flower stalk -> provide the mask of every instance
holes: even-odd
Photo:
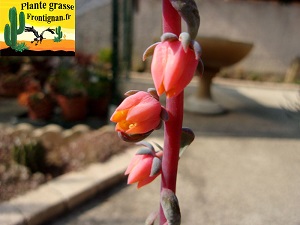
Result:
[[[176,186],[178,166],[179,159],[187,147],[194,139],[194,134],[189,128],[182,128],[183,121],[184,89],[192,80],[199,61],[203,70],[203,65],[201,59],[201,46],[194,40],[197,35],[200,22],[200,18],[195,0],[162,0],[162,8],[163,34],[160,42],[153,44],[147,48],[143,55],[143,61],[149,56],[153,55],[151,67],[151,72],[155,89],[148,89],[148,92],[132,90],[125,94],[127,97],[116,110],[110,119],[117,123],[116,130],[124,141],[135,142],[143,140],[164,123],[164,146],[163,148],[156,144],[160,151],[155,151],[154,147],[150,144],[146,142],[140,142],[145,148],[140,149],[134,157],[128,167],[125,173],[128,177],[128,184],[138,183],[137,187],[139,188],[153,181],[157,176],[161,175],[161,188],[160,193],[161,199],[159,212],[150,214],[146,221],[146,225],[154,224],[155,219],[159,216],[160,225],[180,225],[181,221],[181,215],[178,201],[176,195]],[[181,18],[187,23],[189,33],[185,32],[181,33]],[[166,95],[166,107],[160,106],[159,97],[164,94]]]
[[[182,127],[183,115],[183,95],[184,97],[183,91],[176,96],[171,98],[167,98],[166,103],[166,109],[169,114],[169,120],[165,122],[164,150],[164,154],[162,159],[161,190],[165,189],[169,189],[176,193],[176,186],[178,165],[180,144],[180,139]],[[174,9],[169,0],[162,0],[163,26],[163,33],[169,32],[177,35],[178,37],[181,32],[181,18],[175,9]],[[167,220],[164,214],[162,207],[160,205],[160,211],[159,215],[160,221],[160,225],[166,224]]]
[[[161,188],[161,190],[165,189],[169,189],[176,193],[176,186],[178,165],[180,144],[180,139],[182,127],[183,113],[183,92],[178,95],[172,98],[167,99],[166,105],[166,109],[169,113],[169,120],[165,122],[164,150],[164,154],[162,160]],[[165,224],[166,220],[162,207],[160,209],[160,223],[161,225]]]

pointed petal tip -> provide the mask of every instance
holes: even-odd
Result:
[[[129,96],[133,95],[139,92],[139,90],[131,90],[127,91],[125,94],[124,92],[124,96],[128,97]]]
[[[168,32],[166,33],[164,33],[161,37],[161,42],[170,41],[178,40],[178,36],[172,33]]]
[[[143,56],[143,61],[145,61],[148,57],[153,55],[155,48],[160,42],[157,42],[151,45],[144,51]]]
[[[140,141],[135,144],[137,145],[141,145],[146,147],[150,149],[152,149],[150,150],[155,152],[155,150],[152,144],[146,141]]]
[[[191,45],[194,51],[196,60],[200,60],[200,58],[202,54],[202,49],[200,45],[197,41],[193,40],[191,43]]]
[[[155,152],[154,149],[144,148],[139,149],[136,153],[136,155],[148,155],[155,156]]]
[[[204,71],[204,65],[202,60],[200,59],[199,58],[198,66],[197,70],[199,71],[201,77],[203,75]]]
[[[147,218],[145,222],[145,225],[154,225],[154,223],[157,218],[159,214],[159,211],[154,211],[156,212],[153,212],[150,214],[149,215]]]
[[[179,37],[179,41],[181,41],[183,48],[185,52],[186,54],[191,43],[191,39],[189,34],[186,32],[182,32]]]
[[[155,88],[148,88],[147,92],[153,97],[157,100],[159,101],[159,97],[157,92]]]
[[[125,177],[126,176],[130,173],[127,168],[126,171],[124,173]]]
[[[159,157],[154,157],[152,162],[151,171],[149,176],[152,177],[159,174],[161,170],[162,162],[161,164],[161,159],[157,158]]]

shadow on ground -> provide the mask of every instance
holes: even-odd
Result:
[[[214,96],[217,102],[224,106],[227,110],[226,114],[212,116],[206,115],[201,115],[193,113],[185,112],[183,125],[189,127],[196,133],[200,135],[236,136],[237,137],[259,137],[282,138],[300,138],[300,111],[298,116],[292,116],[297,113],[292,109],[286,107],[291,100],[286,98],[286,102],[279,102],[277,107],[268,106],[257,101],[241,93],[237,90],[231,88],[219,86],[215,91],[215,95]],[[271,104],[274,100],[270,100]],[[266,97],[263,95],[262,99]]]
[[[213,88],[213,98],[228,110],[226,114],[215,116],[207,116],[190,113],[185,113],[183,125],[192,128],[196,135],[196,139],[185,153],[180,162],[178,177],[177,194],[180,203],[182,216],[182,224],[233,225],[259,225],[264,224],[283,225],[300,225],[300,220],[298,215],[300,198],[299,192],[300,184],[299,174],[300,170],[299,140],[300,134],[299,117],[290,117],[294,112],[293,108],[286,107],[290,101],[300,101],[294,98],[296,92],[285,91],[262,88],[237,87],[215,84]],[[72,212],[46,225],[94,225],[98,224],[133,225],[143,224],[148,214],[158,209],[159,203],[160,179],[157,179],[152,183],[137,191],[135,185],[126,186],[124,183],[84,204]],[[149,84],[135,84],[125,89],[132,89],[147,90]],[[190,87],[184,92],[187,96],[195,92],[195,87]],[[162,130],[152,135],[157,136],[162,135]]]

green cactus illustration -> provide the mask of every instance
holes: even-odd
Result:
[[[4,32],[4,37],[6,45],[10,46],[14,50],[17,44],[17,35],[18,35],[24,32],[25,26],[25,16],[23,12],[20,12],[19,15],[19,28],[17,28],[17,11],[15,7],[13,7],[9,9],[9,15],[10,25],[8,24],[5,25]]]
[[[23,52],[24,50],[28,50],[29,49],[25,42],[21,42],[23,43],[17,43],[14,49],[16,52]]]
[[[55,36],[54,38],[54,42],[60,42],[62,38],[63,35],[61,34],[63,34],[61,30],[61,26],[57,26],[59,27],[56,27],[55,31],[58,36]]]

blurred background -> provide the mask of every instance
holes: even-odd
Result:
[[[84,119],[87,115],[95,113],[91,107],[91,100],[106,98],[106,103],[98,103],[104,106],[101,113],[102,119],[106,120],[109,103],[117,104],[121,98],[117,86],[122,83],[122,79],[128,79],[135,76],[149,77],[151,57],[142,62],[142,55],[145,49],[153,43],[159,41],[162,29],[161,25],[161,1],[157,0],[142,1],[134,0],[114,1],[102,0],[77,0],[76,5],[76,58],[14,57],[1,57],[0,86],[0,96],[17,97],[22,92],[46,92],[53,97],[55,91],[55,101],[60,105],[62,101],[56,95],[85,96],[88,100],[81,99],[82,104],[90,105],[80,117],[68,120],[73,121]],[[300,14],[300,5],[298,1],[286,0],[259,0],[233,1],[214,0],[210,1],[198,0],[197,3],[201,18],[201,23],[197,39],[202,46],[203,52],[202,56],[205,66],[205,74],[203,83],[208,83],[204,89],[210,89],[212,79],[217,75],[217,77],[262,81],[293,83],[299,83],[299,57],[300,47],[299,43],[300,33],[298,26]],[[30,108],[25,93],[19,97],[19,104]],[[212,98],[209,90],[199,98]],[[66,116],[67,111],[61,106],[59,110]],[[55,121],[60,119],[52,115],[51,118]],[[182,30],[186,30],[184,22]],[[7,121],[8,118],[3,117],[3,121]]]
[[[235,0],[211,0],[196,0],[199,9],[201,20],[200,28],[198,34],[199,37],[221,38],[253,44],[253,48],[245,60],[235,65],[232,69],[241,77],[244,73],[251,73],[253,77],[257,74],[258,79],[262,79],[258,75],[262,76],[274,75],[275,79],[284,79],[283,77],[291,63],[299,57],[299,39],[300,33],[298,26],[300,5],[298,1],[246,0],[241,1]],[[152,0],[148,1],[132,1],[132,11],[128,14],[125,8],[130,2],[123,1],[123,5],[119,5],[118,10],[120,26],[119,28],[120,52],[122,48],[122,53],[120,59],[126,58],[126,54],[131,55],[131,67],[133,71],[140,71],[149,70],[149,63],[143,63],[141,59],[141,55],[146,48],[154,42],[159,40],[161,34],[162,28],[156,24],[161,24],[161,5],[159,0]],[[77,1],[77,43],[76,47],[78,51],[83,51],[89,53],[96,53],[97,49],[104,48],[111,44],[112,33],[111,26],[112,18],[111,13],[112,1],[101,1]]]
[[[122,93],[129,89],[146,89],[153,86],[150,73],[151,58],[142,62],[142,54],[147,47],[159,40],[162,33],[161,20],[161,0],[76,0],[76,57],[0,57],[0,201],[5,201],[67,172],[81,168],[92,162],[103,162],[112,155],[123,151],[129,146],[119,140],[111,127],[107,128],[111,113],[123,98]],[[230,141],[237,143],[239,148],[244,148],[245,139],[241,138],[237,141],[232,137],[245,137],[255,142],[256,138],[267,139],[258,146],[264,151],[264,146],[274,146],[273,140],[293,139],[292,147],[299,146],[300,102],[299,86],[300,82],[300,2],[296,0],[197,0],[201,21],[197,39],[202,47],[202,57],[205,69],[203,76],[199,77],[199,70],[185,93],[187,100],[184,124],[194,129],[196,135],[217,138],[222,136],[221,140],[228,144],[227,148],[231,148]],[[270,148],[262,158],[273,154]],[[270,180],[270,187],[278,181]],[[289,177],[289,169],[283,176]],[[183,21],[183,31],[187,29]],[[219,148],[214,152],[218,155]],[[214,138],[210,143],[216,143]]]

